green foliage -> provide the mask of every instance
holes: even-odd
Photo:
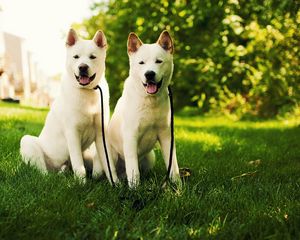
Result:
[[[122,85],[128,74],[128,61],[126,46],[128,33],[132,31],[136,32],[144,42],[150,43],[155,41],[162,30],[169,29],[175,40],[175,54],[174,91],[176,108],[180,108],[187,105],[196,106],[203,112],[211,110],[242,116],[244,115],[273,116],[283,109],[287,110],[296,106],[300,98],[300,69],[299,64],[300,14],[298,1],[284,0],[267,0],[263,1],[253,0],[221,0],[217,1],[203,0],[178,0],[174,1],[162,0],[158,1],[148,0],[141,1],[125,0],[110,0],[103,3],[94,3],[91,9],[93,16],[85,21],[78,27],[88,32],[90,38],[99,27],[104,30],[110,46],[107,59],[107,75],[111,90],[112,99],[114,104],[121,93]]]
[[[114,189],[109,185],[107,180],[97,181],[89,179],[85,185],[75,181],[71,173],[67,174],[50,173],[45,175],[22,163],[19,154],[19,139],[25,134],[39,135],[48,111],[21,107],[14,104],[0,103],[0,239],[156,239],[279,239],[300,239],[300,180],[299,176],[300,162],[299,121],[261,121],[257,122],[243,121],[237,122],[221,117],[190,117],[183,114],[175,118],[175,131],[178,159],[180,167],[189,167],[193,173],[185,183],[182,192],[174,192],[169,188],[161,189],[162,180],[166,172],[165,165],[159,149],[156,149],[157,161],[153,171],[148,176],[142,175],[142,185],[135,191],[129,191],[126,184]]]

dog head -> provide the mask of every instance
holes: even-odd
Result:
[[[66,42],[67,54],[66,65],[67,71],[69,75],[73,81],[75,85],[79,87],[92,89],[98,84],[101,78],[104,73],[105,69],[106,48],[107,44],[105,36],[101,30],[97,32],[92,40],[85,40],[79,39],[76,33],[73,29],[70,29],[67,38]]]
[[[148,95],[155,95],[160,93],[162,89],[166,88],[170,83],[173,71],[173,56],[174,48],[172,39],[167,31],[163,31],[160,35],[156,43],[152,44],[143,44],[139,37],[134,33],[130,33],[128,38],[127,47],[129,57],[130,65],[130,75],[134,81],[137,81],[140,89]]]

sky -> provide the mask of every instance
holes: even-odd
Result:
[[[65,41],[64,37],[67,33],[72,23],[76,22],[80,22],[91,14],[89,7],[91,3],[91,0],[0,0],[0,5],[2,9],[0,21],[3,31],[5,31],[20,36],[24,38],[28,47],[33,54],[39,66],[45,74],[49,76],[61,73],[65,65]]]

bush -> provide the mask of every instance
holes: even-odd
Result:
[[[91,9],[93,16],[76,27],[88,32],[91,37],[97,29],[104,29],[110,46],[107,59],[107,75],[111,90],[112,102],[115,103],[121,92],[124,81],[128,74],[128,59],[126,51],[127,34],[132,31],[136,32],[144,42],[155,42],[161,30],[168,29],[175,39],[175,54],[174,59],[175,65],[174,78],[174,101],[177,109],[186,106],[196,106],[203,112],[216,111],[228,114],[236,114],[237,116],[252,115],[267,117],[276,115],[284,109],[292,109],[299,101],[299,43],[300,35],[299,31],[300,15],[298,4],[294,1],[285,0],[281,1],[272,0],[264,1],[253,0],[247,1],[230,0],[226,1],[191,0],[187,1],[180,0],[174,1],[163,0],[159,1],[146,0],[142,1],[122,0],[111,0],[104,3],[94,3]]]

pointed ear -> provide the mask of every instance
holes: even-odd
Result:
[[[158,44],[165,50],[171,53],[172,55],[174,51],[174,49],[173,41],[168,31],[166,30],[164,30],[160,35],[157,41]]]
[[[131,54],[136,52],[143,43],[142,42],[139,38],[135,33],[131,32],[128,37],[127,46],[127,50],[129,55],[131,55]]]
[[[70,29],[68,33],[66,42],[66,46],[70,47],[74,45],[78,39],[77,33],[74,31],[76,30]]]
[[[107,45],[107,41],[106,38],[104,34],[100,29],[99,31],[97,31],[93,38],[93,40],[96,44],[98,47],[103,48],[105,47],[105,49]]]

